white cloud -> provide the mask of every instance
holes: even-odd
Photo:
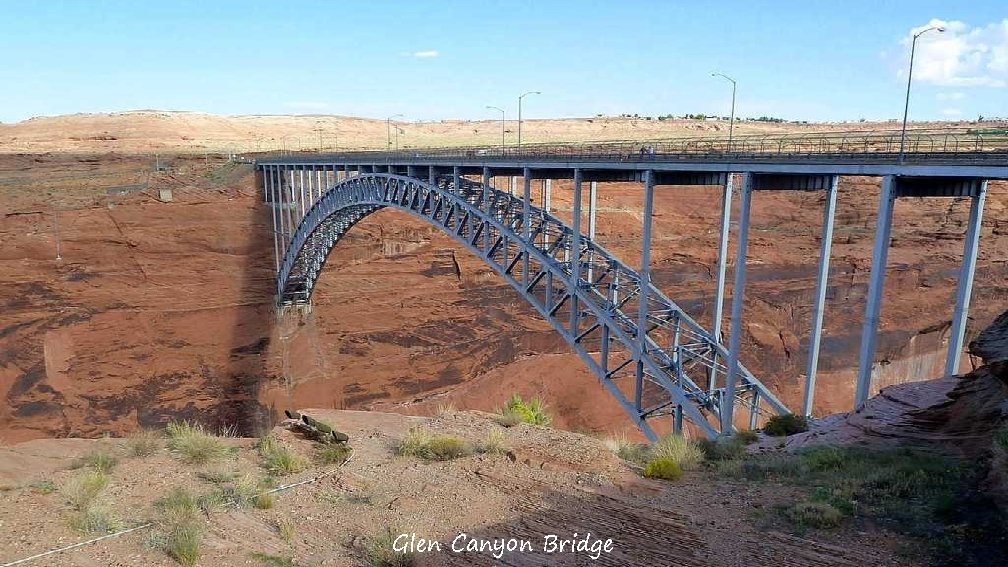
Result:
[[[439,56],[439,52],[436,50],[422,50],[424,51],[409,52],[399,54],[402,56],[416,58],[434,58]]]
[[[912,29],[902,41],[906,51],[910,50],[913,35],[929,27],[944,27],[944,33],[932,31],[918,38],[914,66],[914,80],[941,86],[966,87],[978,86],[1001,87],[1008,85],[1008,17],[1000,22],[996,22],[980,27],[972,27],[963,22],[934,19],[924,25]],[[906,69],[901,69],[900,74],[906,77]]]
[[[945,108],[940,111],[944,116],[957,117],[962,115],[962,111],[957,108]]]
[[[961,100],[966,97],[965,93],[961,92],[941,92],[936,95],[937,100],[942,101],[946,101]]]

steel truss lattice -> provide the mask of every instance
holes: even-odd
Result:
[[[680,430],[684,418],[710,438],[728,432],[721,432],[720,415],[725,387],[727,349],[648,281],[644,285],[645,306],[641,305],[641,275],[584,235],[576,238],[573,229],[554,216],[520,198],[455,174],[437,176],[434,183],[402,175],[370,173],[350,176],[323,193],[303,217],[286,248],[278,273],[277,292],[280,305],[307,304],[330,251],[348,230],[366,216],[384,207],[395,207],[433,223],[486,262],[523,296],[563,337],[651,440],[658,436],[649,421],[671,416],[673,429]],[[740,366],[735,406],[749,411],[749,427],[755,427],[760,415],[787,413],[787,408],[745,368]],[[647,328],[641,329],[639,324],[642,306],[646,312]]]

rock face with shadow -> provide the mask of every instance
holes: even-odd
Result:
[[[1008,420],[1008,310],[969,343],[970,354],[980,359],[982,365],[967,374],[902,384],[885,388],[858,411],[830,416],[816,423],[809,432],[787,438],[787,448],[794,449],[811,444],[853,444],[909,446],[940,450],[968,457],[987,456],[997,444],[995,437]]]

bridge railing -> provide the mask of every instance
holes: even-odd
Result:
[[[746,135],[736,136],[729,143],[728,136],[711,136],[646,140],[528,143],[518,146],[485,145],[424,148],[406,148],[392,151],[370,150],[355,150],[326,155],[370,161],[382,161],[414,158],[459,159],[490,161],[515,159],[581,161],[592,159],[635,161],[647,160],[672,161],[701,157],[714,161],[751,161],[795,158],[839,161],[856,159],[879,163],[895,162],[900,159],[901,132],[895,131],[852,131]],[[927,129],[909,130],[903,145],[904,162],[945,160],[959,162],[977,163],[1003,159],[1008,155],[1008,128]],[[318,153],[296,155],[317,159]]]

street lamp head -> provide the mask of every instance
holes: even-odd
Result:
[[[941,33],[946,31],[946,28],[944,27],[937,27],[936,30]]]

